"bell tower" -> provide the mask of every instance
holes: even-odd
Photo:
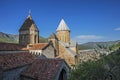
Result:
[[[56,31],[57,36],[58,40],[60,40],[64,42],[69,44],[70,42],[70,30],[66,23],[65,23],[64,19],[62,19]]]
[[[19,30],[19,44],[21,45],[34,44],[39,43],[39,31],[31,16],[30,14],[30,10],[28,16]]]

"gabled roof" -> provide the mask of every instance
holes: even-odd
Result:
[[[23,76],[38,80],[54,80],[56,75],[58,74],[56,73],[60,70],[60,66],[61,67],[63,62],[66,62],[62,59],[36,59],[33,63],[22,75]],[[68,67],[69,69],[69,66]]]
[[[9,54],[11,53],[5,54],[0,54],[0,66],[1,66],[3,70],[7,70],[14,69],[15,68],[24,66],[28,64],[31,64],[35,58],[32,54],[28,53],[23,52],[19,53],[13,53]]]
[[[45,48],[48,44],[49,43],[39,43],[37,44],[29,44],[29,48],[30,46],[29,50],[41,50]]]
[[[20,44],[8,43],[0,43],[0,51],[10,51],[23,50],[21,49],[25,47],[26,46],[18,45]]]
[[[49,38],[50,39],[58,39],[56,35],[54,34],[56,33],[52,33]]]
[[[25,20],[23,24],[19,30],[19,31],[24,30],[29,30],[29,28],[33,25],[36,29],[38,32],[38,29],[31,16],[32,15],[28,15],[27,19]]]
[[[56,31],[64,31],[65,30],[70,31],[70,30],[66,23],[65,23],[64,19],[62,19]]]
[[[49,43],[41,43],[33,44],[29,44],[29,49],[27,50],[42,50],[46,49],[49,45],[52,45],[53,47],[53,45],[52,41],[47,42]]]

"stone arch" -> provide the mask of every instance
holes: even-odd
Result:
[[[37,43],[36,39],[37,37],[35,34],[34,39],[34,43]]]
[[[62,69],[60,73],[59,78],[58,80],[67,80],[67,73],[65,69]]]
[[[36,55],[38,55],[38,52],[36,52]]]
[[[40,51],[39,54],[40,55],[41,55]]]

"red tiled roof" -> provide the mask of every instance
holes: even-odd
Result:
[[[0,51],[12,51],[21,50],[21,49],[25,47],[18,44],[10,43],[0,43]]]
[[[49,43],[40,43],[36,44],[30,44],[29,47],[30,47],[29,50],[41,50],[45,48]]]
[[[31,54],[29,53],[12,53],[10,54],[0,54],[0,66],[1,66],[3,70],[7,70],[12,69],[18,67],[19,67],[32,63],[35,57]]]
[[[36,59],[33,63],[22,75],[23,76],[35,79],[40,80],[54,80],[55,77],[58,71],[62,65],[63,64],[61,63],[65,61],[62,59]]]

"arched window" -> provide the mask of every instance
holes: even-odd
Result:
[[[37,36],[35,35],[34,39],[34,43],[36,43],[36,40]]]

